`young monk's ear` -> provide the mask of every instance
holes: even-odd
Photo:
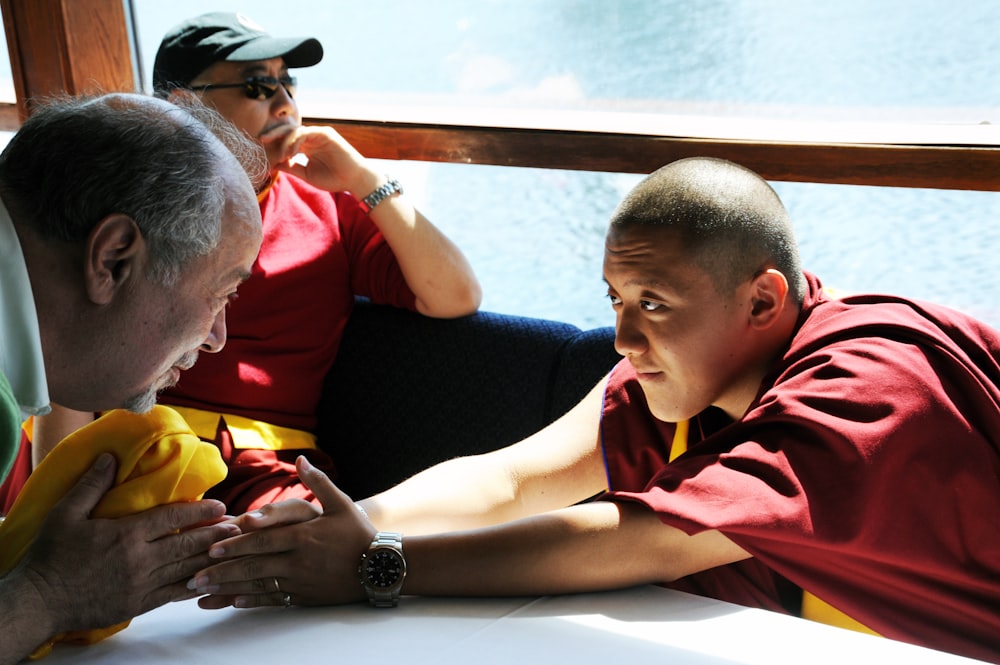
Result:
[[[788,282],[785,276],[778,270],[772,268],[763,271],[753,278],[750,295],[751,301],[750,319],[751,325],[759,329],[765,329],[776,323],[786,306],[786,300],[789,290]]]
[[[146,247],[144,239],[135,221],[130,216],[115,213],[100,220],[88,236],[85,248],[83,275],[87,295],[94,304],[105,305],[109,303],[133,275],[139,274]]]

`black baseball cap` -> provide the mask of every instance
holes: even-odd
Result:
[[[282,57],[289,68],[309,67],[319,63],[323,56],[323,47],[317,39],[300,37],[286,38],[272,37],[251,19],[241,13],[213,12],[189,19],[172,28],[163,39],[156,55],[153,72],[154,93],[165,95],[175,88],[185,87],[213,63],[220,61],[248,61],[263,60]]]

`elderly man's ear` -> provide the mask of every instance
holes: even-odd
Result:
[[[93,303],[100,305],[107,305],[121,289],[136,275],[140,274],[146,261],[146,244],[139,228],[132,218],[123,214],[113,214],[101,219],[88,236],[84,261],[84,277],[87,294]]]

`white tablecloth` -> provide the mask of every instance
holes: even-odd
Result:
[[[376,609],[363,605],[328,608],[274,608],[208,611],[199,609],[194,601],[172,604],[135,619],[127,629],[96,645],[82,647],[59,645],[42,663],[46,665],[89,663],[138,665],[160,663],[230,665],[335,663],[339,664],[398,663],[485,665],[496,663],[571,665],[617,665],[621,663],[707,664],[740,663],[764,665],[834,663],[840,665],[950,663],[973,662],[950,655],[760,610],[755,610],[650,586],[614,592],[538,598],[462,599],[403,598],[398,609]]]

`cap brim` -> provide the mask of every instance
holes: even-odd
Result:
[[[316,38],[283,38],[261,37],[241,46],[227,55],[224,60],[238,62],[270,59],[280,57],[284,59],[286,65],[290,68],[308,67],[318,64],[323,58],[323,47]]]

